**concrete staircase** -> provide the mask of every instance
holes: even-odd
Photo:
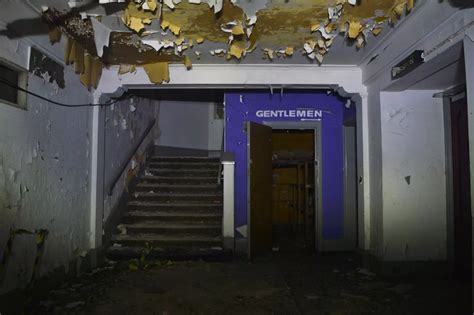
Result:
[[[222,248],[222,186],[217,183],[220,162],[218,158],[196,157],[157,157],[152,158],[143,176],[136,187],[128,204],[128,208],[117,228],[117,234],[112,236],[112,245],[108,251],[108,256],[113,259],[141,257],[145,252],[147,258],[181,260],[203,259],[208,260],[220,260],[231,257],[231,253]]]

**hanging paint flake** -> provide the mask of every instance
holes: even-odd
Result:
[[[156,63],[143,65],[143,67],[147,74],[151,82],[156,84],[160,84],[164,82],[169,82],[169,63],[167,62],[158,62]]]
[[[143,64],[151,81],[158,84],[169,80],[168,66],[170,62],[182,62],[188,70],[192,68],[191,57],[199,59],[203,53],[193,49],[205,41],[226,44],[225,48],[214,48],[208,52],[213,56],[240,60],[250,53],[260,51],[264,59],[287,58],[293,56],[295,51],[302,51],[309,61],[314,61],[321,64],[330,50],[335,38],[342,36],[354,43],[357,49],[364,47],[368,40],[379,35],[387,22],[394,23],[414,9],[415,0],[387,0],[368,5],[364,1],[346,0],[324,1],[312,3],[301,0],[285,5],[264,0],[257,1],[235,0],[99,0],[99,4],[116,3],[123,3],[122,23],[131,31],[116,31],[112,24],[106,21],[93,10],[89,12],[77,12],[78,5],[68,12],[58,11],[53,8],[43,7],[43,17],[50,27],[49,36],[51,44],[59,42],[63,34],[69,38],[66,46],[65,59],[66,64],[72,64],[82,83],[89,88],[96,87],[104,64],[128,64],[130,69],[134,64]],[[300,2],[318,9],[311,13],[314,17],[309,25],[301,25],[309,19],[298,18],[295,9],[301,10]],[[280,32],[275,36],[273,22],[276,11],[281,16],[287,13],[290,20],[278,26]],[[121,65],[118,73],[134,73]],[[293,31],[309,26],[306,33]],[[260,41],[266,47],[256,50]],[[203,10],[202,4],[206,4],[210,10]],[[121,57],[110,58],[111,53]],[[189,9],[195,5],[197,10]],[[128,50],[120,49],[125,45]]]
[[[136,2],[131,1],[126,8],[122,16],[122,20],[125,25],[136,33],[140,33],[144,31],[146,25],[150,25],[154,19],[160,19],[161,13],[161,5],[158,4],[156,0],[147,0],[145,1],[134,1]]]

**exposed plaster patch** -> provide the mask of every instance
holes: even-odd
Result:
[[[405,182],[406,181],[409,186],[411,182],[411,176],[406,176],[405,178]]]
[[[45,55],[35,48],[31,46],[30,52],[29,71],[35,75],[41,78],[46,82],[51,83],[55,83],[61,89],[65,88],[64,67]]]

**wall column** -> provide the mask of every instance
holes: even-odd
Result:
[[[464,39],[464,54],[466,78],[466,92],[468,107],[469,140],[469,146],[471,178],[471,200],[474,200],[474,126],[474,59],[471,57],[474,56],[474,29],[470,28],[466,33]],[[474,202],[471,202],[472,229],[474,230],[474,212],[472,208],[474,204]],[[472,246],[472,257],[471,261],[474,271],[474,246]],[[474,298],[472,301],[472,308],[474,311]],[[472,243],[474,243],[474,232],[472,235]],[[474,285],[474,275],[472,278],[472,282]]]
[[[92,132],[91,137],[91,179],[90,192],[91,196],[90,203],[90,234],[89,236],[91,249],[97,248],[102,245],[103,216],[104,208],[104,152],[105,146],[104,139],[105,107],[95,106],[92,110],[91,128]],[[94,95],[94,103],[100,103],[100,95]]]

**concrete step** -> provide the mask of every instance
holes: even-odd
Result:
[[[201,169],[216,170],[216,172],[219,168],[220,163],[218,162],[211,162],[213,163],[205,162],[152,162],[149,165],[150,168],[159,169],[181,169],[192,170]]]
[[[191,177],[185,176],[143,176],[140,181],[140,183],[154,183],[165,184],[188,185],[211,184],[217,184],[217,173],[216,175],[211,177],[207,176],[195,176]]]
[[[198,223],[190,224],[175,222],[151,222],[147,222],[128,224],[120,224],[117,228],[120,232],[128,235],[139,234],[164,234],[168,236],[171,235],[185,235],[187,234],[217,237],[221,235],[222,225],[218,224],[203,223],[197,224]]]
[[[222,213],[220,212],[199,209],[192,212],[186,211],[130,211],[126,212],[122,218],[122,222],[126,223],[143,222],[151,223],[152,222],[178,222],[187,224],[191,224],[195,223],[199,224],[203,223],[212,224],[222,224]]]
[[[196,193],[192,194],[188,193],[181,193],[145,192],[135,192],[132,196],[133,200],[148,201],[153,201],[171,203],[177,203],[181,202],[192,203],[217,203],[222,204],[222,193],[207,194],[205,193]]]
[[[136,234],[128,235],[118,234],[112,236],[112,242],[124,246],[141,246],[145,248],[146,244],[155,248],[158,247],[168,248],[175,247],[189,247],[193,248],[206,247],[222,247],[222,240],[221,236],[213,237],[190,234],[184,234],[179,236],[162,234]]]
[[[228,261],[232,260],[232,251],[226,250],[219,246],[213,247],[198,247],[194,248],[170,247],[164,248],[160,247],[154,248],[150,250],[145,247],[135,246],[113,246],[108,249],[106,254],[109,259],[116,260],[138,258],[142,257],[143,253],[147,252],[146,259],[170,260],[177,261],[199,260],[210,261]]]
[[[136,186],[135,190],[139,192],[151,192],[149,191],[164,193],[181,193],[185,192],[190,193],[195,193],[199,192],[206,193],[222,193],[222,186],[215,184],[188,185],[174,185],[170,184],[150,183],[140,183]]]
[[[170,177],[214,177],[216,182],[217,182],[218,169],[213,170],[201,169],[196,170],[182,169],[162,169],[148,168],[147,171],[155,176]]]
[[[137,210],[148,211],[152,210],[171,211],[189,211],[187,212],[202,210],[212,210],[222,212],[222,202],[217,202],[213,203],[205,202],[200,203],[198,202],[188,202],[170,203],[147,201],[130,201],[128,204],[128,210]]]
[[[151,162],[160,162],[179,163],[220,163],[220,159],[218,158],[212,157],[180,156],[155,156],[151,157]]]

